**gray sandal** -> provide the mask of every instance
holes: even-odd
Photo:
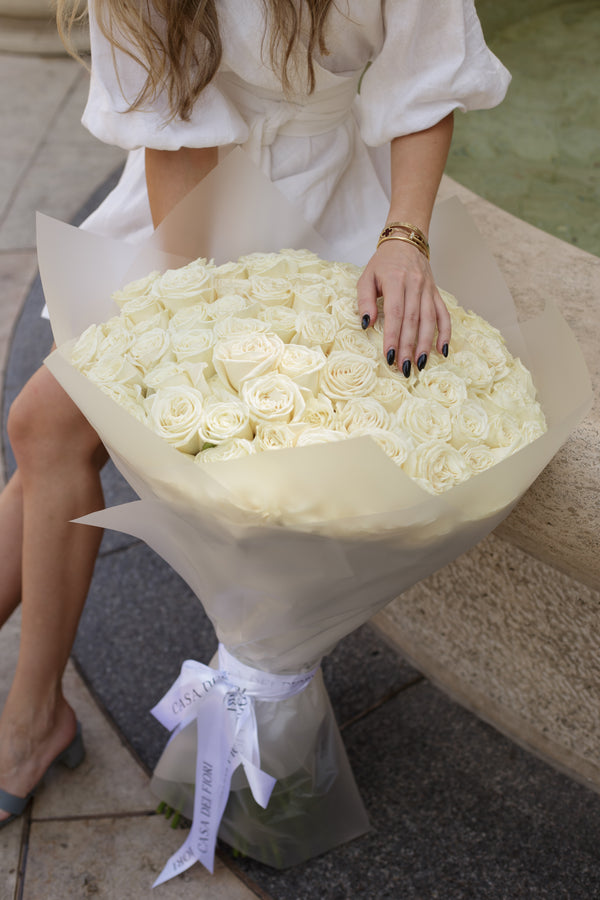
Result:
[[[77,731],[75,736],[68,746],[51,762],[46,771],[38,783],[26,797],[22,798],[11,794],[0,788],[0,809],[11,814],[5,819],[0,822],[0,829],[4,827],[23,814],[27,806],[40,786],[47,772],[55,765],[60,763],[72,770],[80,765],[86,755],[82,737],[81,725],[77,721]]]

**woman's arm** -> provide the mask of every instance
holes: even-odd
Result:
[[[367,265],[358,285],[359,308],[365,327],[377,317],[376,298],[383,295],[385,316],[384,333],[384,349],[389,365],[396,363],[408,378],[412,361],[423,369],[432,346],[436,324],[438,329],[437,349],[442,353],[450,338],[450,319],[445,306],[436,288],[428,259],[415,247],[402,241],[390,240],[381,244]],[[386,222],[406,222],[418,227],[427,236],[434,202],[446,161],[453,130],[453,115],[451,114],[430,129],[394,139],[391,146],[392,194],[389,214]]]
[[[218,163],[218,149],[214,147],[197,149],[189,148],[181,148],[175,151],[167,151],[145,148],[146,181],[153,223],[155,228],[186,194],[192,190]]]

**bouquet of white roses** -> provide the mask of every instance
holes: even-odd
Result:
[[[72,349],[71,362],[106,393],[175,448],[203,464],[275,449],[306,446],[368,434],[397,465],[430,492],[440,493],[517,451],[545,432],[545,422],[528,369],[511,356],[499,331],[473,312],[466,313],[451,295],[441,292],[452,319],[452,343],[448,359],[433,349],[426,370],[413,369],[409,378],[384,363],[382,310],[373,329],[362,331],[356,297],[359,266],[327,262],[308,250],[251,254],[219,267],[203,258],[161,275],[158,270],[114,293],[122,313],[105,323],[89,326]]]
[[[157,398],[171,378],[199,378],[200,418],[191,435],[178,434],[179,450],[118,405],[124,391],[101,391],[115,376],[86,378],[69,362],[76,338],[92,322],[108,322],[114,310],[107,297],[136,275],[171,268],[174,261],[151,247],[137,252],[45,221],[40,231],[40,267],[59,350],[46,362],[100,434],[117,465],[142,499],[85,519],[142,537],[188,581],[213,622],[221,644],[214,670],[188,660],[176,683],[154,710],[173,734],[156,769],[152,784],[162,798],[194,820],[188,841],[166,866],[160,881],[200,860],[211,868],[216,833],[244,852],[275,866],[291,865],[363,832],[368,825],[318,670],[319,661],[337,642],[399,593],[473,545],[503,520],[582,415],[591,397],[584,365],[570,331],[553,309],[520,330],[510,300],[491,267],[476,286],[460,279],[471,263],[451,247],[449,268],[440,261],[436,280],[451,287],[464,303],[496,324],[512,350],[532,369],[549,429],[514,454],[438,495],[423,490],[421,469],[412,478],[368,435],[299,447],[297,433],[308,433],[300,419],[294,446],[197,465],[231,416],[208,418],[212,405],[224,402],[205,393],[215,375],[225,386],[228,403],[245,383],[265,376],[248,369],[240,376],[245,354],[229,351],[246,338],[223,331],[210,356],[216,375],[206,374],[207,359],[177,360],[173,342],[153,370],[159,381],[139,385],[141,416],[165,424]],[[268,229],[237,237],[220,205],[210,219],[212,243],[195,246],[222,262],[260,247],[267,252],[283,245],[309,247],[324,257],[336,258],[308,228],[292,231],[299,218],[258,173],[243,171],[243,183],[256,183],[256,195],[241,201],[247,208],[272,202]],[[233,153],[189,199],[188,209],[206,209],[206,190],[220,197],[238,162]],[[427,383],[450,418],[452,385],[431,378],[435,367],[422,380],[414,376],[411,398],[420,407],[418,391]],[[491,423],[471,406],[471,414],[450,426],[461,448],[473,442],[471,437]],[[446,235],[462,231],[460,247],[468,246],[480,262],[483,251],[461,214],[452,209]],[[349,398],[326,395],[334,407],[335,429],[352,432]],[[103,363],[85,344],[114,339],[105,330],[79,343],[79,364],[93,369]],[[309,381],[295,386],[291,428],[300,406],[312,405]],[[551,359],[560,352],[572,360],[568,391]],[[65,277],[61,260],[84,257],[80,275]],[[508,364],[501,348],[495,355],[487,345],[487,369]],[[240,303],[231,318],[264,318]],[[487,381],[485,366],[470,360],[476,384]],[[499,447],[512,444],[511,429],[498,425]],[[249,420],[254,443],[264,424],[256,413]],[[475,338],[463,347],[458,336],[455,354],[474,352]],[[121,352],[121,364],[140,370],[145,341],[136,365]],[[190,347],[184,330],[174,342],[186,355]],[[508,401],[499,390],[492,403],[501,410]],[[531,394],[526,375],[517,395]],[[386,388],[374,399],[385,409]],[[270,317],[284,328],[285,312]],[[388,376],[369,366],[365,366],[376,379]],[[189,221],[178,234],[190,237]],[[139,305],[147,303],[147,283]],[[169,325],[180,313],[171,309]],[[149,314],[165,317],[160,307]]]

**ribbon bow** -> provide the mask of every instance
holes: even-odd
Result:
[[[268,804],[276,779],[261,770],[257,726],[253,700],[278,701],[293,696],[306,688],[317,669],[298,675],[274,675],[249,667],[235,659],[223,645],[219,645],[219,669],[215,670],[193,660],[186,660],[176,681],[151,712],[172,734],[171,739],[195,719],[197,723],[197,747],[195,793],[192,825],[187,840],[169,860],[153,886],[158,885],[183,872],[199,860],[212,874],[218,830],[228,798],[232,776],[239,765],[243,766],[254,799],[264,809]]]

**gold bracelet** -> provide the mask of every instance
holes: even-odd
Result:
[[[392,222],[383,229],[378,240],[377,247],[384,241],[392,239],[402,240],[416,246],[429,260],[430,250],[428,242],[424,234],[419,228],[408,223],[396,222]],[[402,231],[407,233],[403,236],[393,234],[397,231]]]

